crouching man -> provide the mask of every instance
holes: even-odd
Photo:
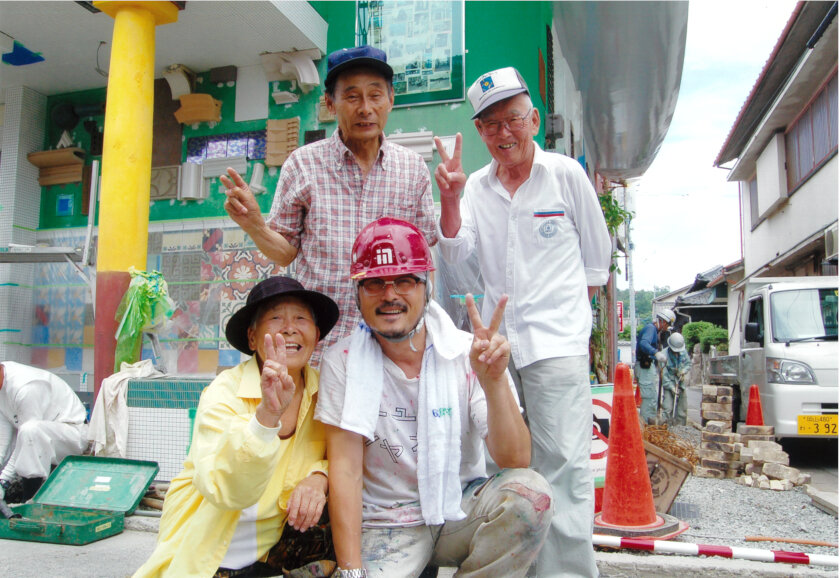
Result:
[[[65,457],[82,454],[88,445],[87,436],[86,411],[77,395],[66,382],[50,372],[11,361],[0,362],[0,460],[5,461],[0,476],[0,499],[23,502],[33,497],[51,472],[51,467],[60,463]],[[9,491],[17,482],[21,487],[19,492]]]
[[[509,343],[498,331],[507,299],[500,300],[489,327],[484,327],[471,296],[466,300],[475,336],[457,329],[443,309],[432,300],[430,273],[434,268],[428,244],[417,228],[405,221],[383,217],[364,228],[355,240],[351,260],[351,278],[356,281],[356,301],[363,319],[356,331],[327,350],[321,366],[321,388],[315,419],[326,423],[330,489],[329,511],[340,577],[417,577],[428,564],[459,567],[459,577],[524,577],[545,539],[553,513],[551,488],[541,476],[530,469],[530,439],[507,368],[510,352]],[[506,469],[494,478],[486,479],[483,442],[498,465]]]

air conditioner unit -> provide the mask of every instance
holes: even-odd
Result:
[[[825,260],[837,260],[838,256],[838,224],[835,223],[827,229],[824,234],[825,246]]]

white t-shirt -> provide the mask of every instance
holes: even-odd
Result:
[[[420,378],[408,379],[400,368],[388,358],[384,358],[383,392],[373,441],[365,440],[362,502],[363,500],[363,527],[404,527],[424,524],[420,506],[417,479],[417,403]],[[469,364],[468,347],[459,360],[464,366],[464,379],[459,382],[459,394],[461,422],[461,455],[460,480],[463,488],[474,479],[486,476],[484,453],[484,439],[487,435],[487,410],[484,392]],[[345,393],[347,360],[350,337],[346,337],[327,350],[321,362],[319,398],[314,417],[323,423],[340,427]],[[427,339],[426,355],[433,351]]]

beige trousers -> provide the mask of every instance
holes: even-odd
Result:
[[[552,490],[542,476],[529,469],[507,469],[488,479],[481,478],[469,484],[464,491],[461,506],[467,516],[464,520],[447,522],[438,526],[421,526],[393,528],[364,528],[362,536],[362,556],[369,578],[415,578],[429,563],[442,567],[459,567],[456,576],[466,578],[510,578],[523,577],[536,557],[549,529],[553,513]]]

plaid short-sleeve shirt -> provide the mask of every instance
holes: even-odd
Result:
[[[317,367],[323,349],[342,337],[350,334],[360,318],[355,301],[353,284],[349,278],[351,250],[354,240],[363,227],[381,217],[393,217],[412,222],[422,231],[430,244],[436,243],[435,215],[429,170],[419,155],[382,137],[382,142],[377,159],[366,178],[351,151],[344,145],[337,129],[330,138],[296,149],[283,164],[268,222],[270,228],[280,233],[298,250],[295,275],[306,289],[325,293],[337,302],[341,315],[336,326],[315,351],[311,363]]]

